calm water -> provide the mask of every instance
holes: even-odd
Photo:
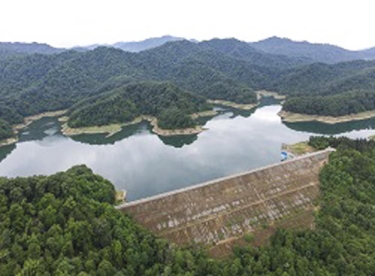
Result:
[[[206,130],[198,135],[170,137],[160,137],[151,133],[147,122],[126,128],[120,133],[108,138],[103,135],[83,135],[72,138],[61,135],[59,122],[53,118],[45,118],[33,123],[20,136],[20,141],[16,145],[0,148],[0,175],[10,177],[40,174],[50,174],[67,169],[74,165],[85,164],[95,172],[112,181],[118,189],[127,189],[129,201],[205,181],[273,163],[279,162],[281,144],[298,142],[316,134],[343,135],[354,138],[365,137],[374,134],[375,123],[374,119],[331,126],[319,123],[305,123],[283,124],[277,114],[281,108],[279,104],[260,107],[252,112],[238,112],[230,110],[220,110],[220,114],[203,123]]]

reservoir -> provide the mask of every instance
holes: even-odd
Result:
[[[314,122],[302,123],[283,123],[277,113],[282,109],[280,104],[269,102],[251,111],[240,111],[227,108],[218,108],[219,114],[212,118],[207,118],[201,122],[206,130],[197,135],[168,137],[161,137],[152,133],[149,124],[145,122],[125,128],[120,132],[108,138],[103,135],[83,135],[71,137],[62,136],[57,118],[44,118],[33,123],[21,132],[19,143],[0,148],[0,176],[15,177],[57,173],[79,164],[84,164],[113,183],[117,189],[126,189],[128,201],[157,194],[274,163],[280,161],[280,152],[282,143],[293,143],[308,139],[312,135],[342,135],[352,138],[365,138],[375,133],[375,119],[370,119],[332,125]]]

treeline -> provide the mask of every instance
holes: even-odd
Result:
[[[320,174],[320,183],[321,195],[318,202],[320,207],[316,214],[315,229],[301,231],[279,230],[271,237],[270,244],[259,248],[244,248],[235,250],[235,258],[226,264],[225,268],[231,267],[231,275],[372,275],[375,270],[375,211],[373,207],[375,203],[375,180],[373,176],[375,168],[375,142],[363,139],[359,140],[351,140],[347,138],[338,138],[312,137],[309,142],[313,146],[318,146],[322,149],[330,145],[336,147],[337,151],[331,154],[329,163],[323,168]]]
[[[12,128],[9,123],[1,119],[0,120],[0,141],[11,137],[14,135]]]
[[[0,267],[1,275],[141,275],[171,275],[181,273],[187,273],[204,275],[212,262],[199,252],[180,249],[170,245],[164,240],[156,238],[146,230],[134,223],[131,219],[114,209],[115,192],[111,183],[99,176],[95,175],[86,166],[76,166],[64,173],[60,173],[47,177],[41,176],[11,179],[0,178]],[[199,264],[201,258],[203,263]]]
[[[287,111],[312,115],[340,116],[359,113],[364,111],[375,110],[375,62],[371,61],[354,61],[330,65],[321,63],[306,66],[302,68],[294,70],[277,80],[274,84],[274,90],[288,95],[284,105],[283,109]]]
[[[134,81],[169,81],[190,92],[208,98],[234,101],[240,103],[253,103],[257,100],[253,91],[262,88],[285,69],[305,63],[299,59],[289,58],[267,54],[256,50],[247,44],[236,40],[218,40],[211,42],[194,43],[186,41],[178,41],[166,44],[160,47],[138,53],[130,53],[111,48],[101,47],[91,51],[84,52],[66,51],[61,53],[49,55],[37,54],[11,57],[0,63],[0,104],[6,106],[12,110],[12,117],[27,116],[42,112],[69,108],[77,102],[86,98],[108,92],[112,89],[103,90],[107,82],[116,87],[121,86],[122,80],[127,79]],[[9,118],[0,117],[9,122]]]
[[[270,240],[269,244],[259,247],[248,246],[234,249],[233,256],[224,260],[214,260],[196,249],[182,249],[155,237],[112,206],[115,192],[113,185],[84,166],[74,167],[66,172],[47,177],[43,176],[10,179],[0,178],[0,270],[2,275],[228,275],[372,275],[375,270],[375,181],[375,143],[365,140],[350,140],[346,138],[326,138],[314,137],[309,140],[312,145],[322,148],[328,145],[336,146],[338,150],[331,154],[329,163],[322,170],[320,176],[321,195],[318,201],[320,207],[316,212],[315,230],[277,230]]]
[[[283,110],[296,113],[326,116],[342,116],[350,114],[354,114],[367,111],[375,110],[375,90],[373,91],[356,91],[326,96],[296,96],[287,98],[283,106]]]
[[[316,63],[288,70],[283,72],[280,78],[274,80],[272,85],[273,89],[287,95],[308,95],[312,96],[319,95],[328,95],[339,94],[354,90],[373,90],[375,86],[374,76],[375,72],[375,61],[356,60],[356,61],[338,63],[334,64]]]
[[[287,95],[286,108],[295,112],[299,110],[309,114],[321,114],[332,115],[357,113],[361,110],[373,110],[372,104],[365,105],[362,100],[368,94],[371,98],[375,90],[375,61],[355,61],[329,65],[322,63],[308,64],[309,60],[269,54],[255,49],[248,44],[234,39],[215,39],[210,41],[195,43],[187,41],[178,41],[165,44],[159,47],[138,53],[131,53],[112,48],[100,47],[94,50],[84,52],[68,51],[50,55],[34,54],[7,58],[0,63],[0,107],[7,107],[7,112],[0,112],[0,118],[11,124],[19,122],[21,117],[43,112],[70,108],[78,102],[92,97],[108,93],[114,89],[133,82],[155,81],[170,82],[194,94],[210,99],[227,100],[239,103],[256,103],[255,91],[263,89],[272,90]],[[332,105],[333,101],[339,104]],[[303,99],[308,96],[308,100]]]
[[[114,209],[115,191],[111,183],[99,176],[95,175],[86,166],[77,166],[64,173],[60,173],[47,177],[41,176],[11,179],[0,178],[0,267],[1,275],[134,275],[159,275],[165,271],[171,270],[172,264],[180,262],[188,266],[190,261],[196,257],[188,252],[180,251],[171,247],[163,240],[157,239],[148,232],[135,224],[131,219]]]
[[[353,149],[362,152],[373,151],[375,148],[375,140],[361,139],[351,139],[346,137],[320,136],[311,136],[309,139],[308,144],[314,148],[320,150],[330,147],[341,150]]]
[[[142,82],[130,84],[117,88],[106,94],[101,96],[93,97],[79,103],[71,109],[68,124],[71,127],[98,126],[116,123],[124,123],[134,120],[137,116],[144,115],[148,115],[155,116],[158,120],[159,127],[171,129],[191,127],[196,124],[189,115],[193,113],[206,110],[212,108],[207,104],[205,99],[187,92],[170,83],[150,82]]]

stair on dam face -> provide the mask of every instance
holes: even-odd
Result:
[[[319,193],[319,172],[324,163],[328,161],[328,156],[332,150],[325,150],[263,168],[216,180],[142,200],[127,203],[117,208],[122,211],[130,214],[141,224],[156,234],[178,244],[188,244],[192,242],[206,245],[210,247],[221,246],[227,241],[231,242],[241,237],[246,233],[251,232],[257,233],[268,225],[278,225],[289,219],[293,225],[293,217],[299,217],[304,213],[310,216],[314,207],[314,201]]]

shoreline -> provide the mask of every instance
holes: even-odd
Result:
[[[1,140],[0,141],[0,147],[9,145],[17,143],[19,140],[18,135],[19,131],[25,128],[35,121],[45,117],[59,117],[63,115],[68,111],[66,110],[60,110],[56,111],[53,111],[40,113],[35,115],[29,116],[23,118],[24,123],[12,125],[12,129],[14,134],[14,137],[9,138]]]
[[[316,152],[318,150],[308,145],[308,141],[301,141],[291,144],[282,144],[282,150],[284,150],[294,155],[295,157],[310,153]]]
[[[203,111],[191,114],[190,117],[193,119],[195,119],[203,117],[213,117],[217,115],[218,113],[217,111],[213,110],[206,110],[208,111]]]
[[[272,97],[277,100],[285,100],[287,96],[276,93],[278,92],[273,92],[265,90],[261,90],[256,92],[255,92],[257,96],[257,101],[258,101],[263,97]]]
[[[60,117],[66,113],[68,111],[66,110],[59,110],[57,111],[53,111],[40,113],[35,115],[24,117],[24,123],[20,124],[13,125],[13,130],[18,132],[19,130],[23,129],[35,121],[45,117]]]
[[[375,111],[368,111],[359,113],[335,117],[331,116],[308,115],[306,114],[294,113],[281,110],[277,115],[280,116],[283,122],[288,122],[292,123],[297,122],[312,122],[314,121],[329,124],[343,123],[346,122],[357,121],[371,118],[375,117]]]
[[[143,121],[149,121],[152,127],[152,132],[158,135],[163,136],[191,135],[200,133],[205,130],[202,126],[197,126],[192,128],[178,129],[163,129],[157,126],[157,118],[153,116],[141,115],[130,122],[124,123],[113,124],[101,126],[95,126],[75,128],[71,128],[67,126],[68,117],[62,117],[58,120],[63,123],[62,128],[62,133],[67,136],[72,136],[84,134],[107,134],[106,137],[107,138],[121,131],[123,127],[140,123]],[[192,119],[196,119],[200,117],[209,117],[217,115],[218,112],[213,110],[204,111],[195,113],[190,115]]]
[[[10,137],[12,138],[8,138],[1,140],[0,141],[0,147],[11,145],[17,143],[19,139],[17,138],[19,137]]]
[[[258,104],[259,103],[251,104],[241,104],[233,102],[221,100],[207,100],[207,102],[212,104],[221,105],[234,108],[236,109],[245,110],[250,110],[257,106]]]
[[[208,99],[207,102],[212,104],[221,105],[241,110],[250,110],[258,106],[260,101],[262,97],[272,97],[277,100],[285,100],[286,96],[285,95],[281,95],[276,92],[273,92],[265,90],[261,90],[253,92],[255,93],[257,98],[257,102],[252,104],[242,104],[224,100],[218,100]]]
[[[139,123],[142,121],[139,117],[132,121],[127,123],[119,124],[113,124],[101,126],[79,127],[81,128],[70,128],[67,124],[68,119],[67,117],[63,117],[58,120],[62,123],[61,127],[61,131],[63,135],[68,136],[72,136],[84,134],[107,134],[106,138],[111,136],[121,131],[123,126],[124,127],[130,125]]]

